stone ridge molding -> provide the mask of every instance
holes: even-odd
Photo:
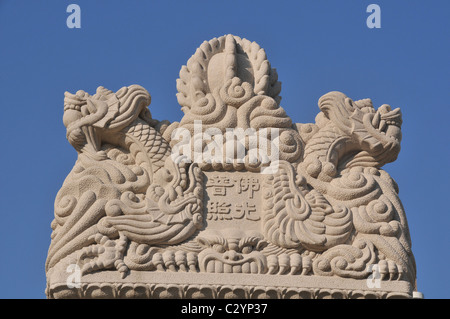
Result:
[[[341,92],[330,92],[319,98],[319,112],[314,123],[294,123],[281,106],[281,85],[262,48],[254,42],[230,34],[202,43],[180,72],[177,98],[185,115],[178,123],[153,119],[149,110],[151,95],[140,85],[126,86],[115,92],[100,86],[93,96],[81,90],[73,94],[65,92],[63,122],[67,129],[67,139],[79,154],[76,162],[56,196],[51,240],[46,263],[47,298],[392,298],[411,298],[416,295],[416,269],[405,212],[398,196],[398,185],[381,166],[395,160],[400,150],[402,117],[400,110],[385,104],[375,110],[370,99],[354,101]]]
[[[332,278],[316,276],[301,276],[292,281],[292,277],[286,276],[280,279],[273,275],[268,281],[266,275],[248,274],[224,274],[220,275],[205,273],[171,273],[163,278],[156,272],[136,272],[124,281],[118,274],[87,275],[77,289],[68,289],[64,277],[61,282],[55,282],[51,292],[50,298],[70,298],[74,299],[85,298],[140,298],[169,299],[173,298],[206,299],[220,298],[225,299],[319,299],[327,298],[340,299],[388,299],[411,298],[412,288],[410,284],[404,281],[387,281],[382,283],[380,288],[368,289],[363,281],[351,279]]]

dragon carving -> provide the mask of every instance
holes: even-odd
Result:
[[[74,95],[66,92],[65,103],[65,111],[63,121],[67,128],[67,138],[79,153],[78,160],[58,194],[55,203],[55,219],[53,223],[52,243],[50,247],[46,267],[51,268],[59,260],[78,250],[78,261],[83,264],[82,271],[85,272],[114,267],[125,275],[129,268],[122,261],[129,241],[145,244],[171,244],[180,242],[192,235],[202,225],[201,202],[202,178],[198,167],[194,164],[187,168],[184,161],[173,161],[170,155],[170,147],[160,134],[162,124],[152,119],[147,107],[150,102],[150,94],[140,86],[134,85],[120,89],[116,94],[99,86],[96,95],[91,96],[85,92],[79,91]]]
[[[99,86],[94,96],[82,91],[65,94],[63,122],[67,129],[67,138],[78,153],[78,159],[56,197],[52,237],[46,265],[48,277],[58,264],[77,263],[84,274],[108,270],[117,271],[125,278],[131,271],[161,271],[332,276],[360,279],[369,277],[368,266],[377,264],[383,280],[404,280],[415,284],[415,265],[406,217],[398,195],[398,187],[382,166],[396,159],[400,149],[402,119],[400,110],[384,105],[375,110],[370,99],[353,101],[341,92],[330,92],[318,99],[320,111],[314,124],[294,124],[280,105],[281,85],[263,50],[256,43],[230,35],[205,41],[181,70],[177,85],[179,102],[185,115],[180,122],[156,121],[149,112],[150,95],[142,86],[132,85],[114,92]],[[261,193],[261,205],[252,221],[256,226],[252,229],[241,229],[226,222],[232,217],[222,218],[225,227],[210,229],[208,218],[206,172],[236,172],[257,174],[263,162],[235,161],[218,163],[189,161],[186,154],[174,154],[173,149],[177,142],[175,131],[182,128],[194,135],[196,121],[202,121],[203,132],[213,128],[224,136],[229,128],[253,129],[257,132],[267,128],[277,128],[278,132],[279,159],[271,162],[278,168],[270,174],[260,174],[262,185],[254,190]],[[246,141],[242,145],[247,156],[251,145]]]

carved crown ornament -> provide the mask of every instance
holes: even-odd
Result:
[[[115,92],[100,86],[93,96],[86,92],[65,93],[63,122],[67,129],[67,139],[79,154],[76,162],[56,196],[50,246],[46,263],[48,298],[144,297],[149,298],[306,298],[334,297],[359,298],[411,297],[415,288],[416,270],[406,216],[398,195],[398,186],[382,166],[396,159],[400,149],[402,119],[400,110],[385,104],[375,109],[370,99],[354,101],[341,92],[330,92],[319,98],[318,105],[320,110],[314,123],[302,124],[293,122],[280,105],[281,84],[264,51],[257,43],[230,34],[202,43],[180,72],[177,99],[185,116],[177,123],[153,119],[149,110],[151,95],[140,85],[124,87]]]

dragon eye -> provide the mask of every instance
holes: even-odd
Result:
[[[165,169],[163,172],[164,176],[164,180],[168,182],[169,182],[173,179],[173,175],[172,174],[169,170]]]
[[[212,248],[216,250],[216,251],[220,253],[224,253],[225,251],[225,249],[223,245],[219,244],[214,244]]]
[[[248,245],[244,246],[241,250],[242,253],[244,254],[248,254],[252,252],[253,250],[253,246],[251,245]]]

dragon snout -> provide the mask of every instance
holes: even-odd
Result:
[[[64,93],[64,107],[63,124],[67,127],[72,123],[82,118],[81,107],[86,104],[86,98],[90,95],[84,91],[80,90],[74,94],[67,92]]]
[[[234,250],[227,250],[223,255],[223,259],[227,260],[228,261],[235,261],[243,259],[243,258],[242,254],[239,253]]]
[[[402,116],[400,108],[395,108],[397,109],[392,110],[390,106],[386,104],[384,104],[376,111],[372,119],[371,123],[374,128],[378,130],[381,134],[399,141],[401,140],[401,134]]]

